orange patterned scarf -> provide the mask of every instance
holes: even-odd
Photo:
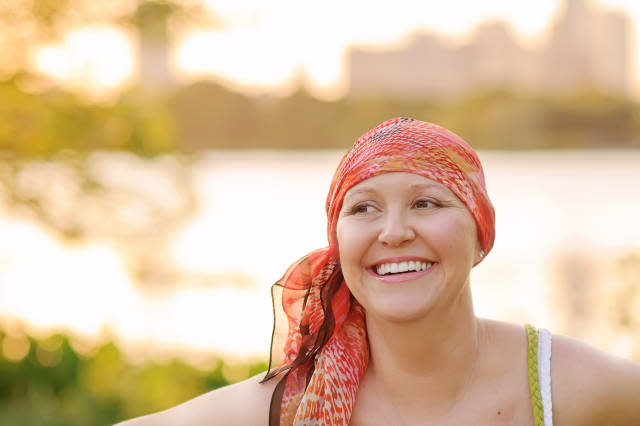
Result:
[[[342,159],[334,175],[326,202],[329,247],[315,251],[291,265],[282,278],[273,286],[274,309],[279,308],[275,302],[279,291],[284,312],[288,321],[288,331],[284,349],[284,359],[280,368],[270,369],[264,380],[284,374],[273,393],[270,412],[270,425],[348,425],[359,385],[368,364],[369,352],[363,308],[353,298],[344,281],[339,263],[336,229],[337,220],[345,193],[354,185],[379,174],[393,172],[411,172],[436,181],[446,186],[467,206],[476,223],[481,246],[486,254],[491,250],[494,240],[494,209],[487,195],[482,167],[478,157],[471,147],[457,135],[437,125],[408,118],[396,118],[384,122],[360,137]]]

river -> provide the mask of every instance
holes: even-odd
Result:
[[[186,282],[177,288],[157,289],[139,288],[127,271],[125,255],[116,247],[95,240],[69,247],[31,220],[13,217],[0,208],[0,315],[8,325],[18,321],[38,333],[61,328],[79,336],[104,336],[105,330],[123,346],[145,350],[209,353],[238,357],[265,357],[271,333],[272,313],[269,289],[290,263],[312,250],[326,245],[324,203],[330,179],[342,153],[333,151],[311,152],[206,152],[190,165],[189,177],[200,208],[190,221],[172,235],[167,246],[171,262],[190,272],[245,277],[243,286],[233,282],[210,285]],[[640,249],[640,151],[561,151],[557,152],[479,152],[485,168],[488,191],[496,209],[496,239],[494,249],[472,273],[471,283],[478,315],[547,327],[555,331],[564,331],[563,296],[556,289],[570,279],[562,265],[577,261],[589,265],[588,281],[594,286],[610,281],[618,258]],[[631,348],[624,339],[615,342],[594,334],[592,342],[627,357]]]

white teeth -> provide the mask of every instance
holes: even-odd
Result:
[[[391,263],[381,264],[376,266],[376,272],[380,275],[385,275],[391,273],[400,273],[410,271],[420,271],[428,269],[432,266],[432,262],[408,261],[410,262],[405,261],[398,263]]]

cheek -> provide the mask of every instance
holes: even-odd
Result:
[[[477,236],[475,225],[472,218],[462,215],[450,217],[450,219],[440,224],[433,232],[434,237],[438,238],[441,243],[441,247],[450,252],[455,252],[458,256],[462,253],[468,252],[472,253],[474,249]]]
[[[342,223],[338,222],[337,231],[338,250],[342,269],[346,279],[359,271],[367,248],[367,239],[365,230],[353,223]]]
[[[347,264],[350,256],[352,256],[353,249],[352,245],[352,238],[350,238],[350,231],[349,227],[342,224],[339,221],[336,230],[336,235],[337,239],[339,256],[344,270],[344,264]]]
[[[341,225],[338,223],[336,235],[337,239],[340,264],[343,276],[347,286],[354,297],[361,303],[366,304],[361,284],[364,272],[361,266],[367,249],[367,244],[365,243],[364,232],[362,229],[358,232],[359,227],[352,223]]]

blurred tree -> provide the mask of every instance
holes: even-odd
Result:
[[[169,101],[170,110],[176,122],[180,149],[189,152],[195,152],[206,149],[219,148],[252,148],[269,147],[270,136],[262,126],[266,117],[262,117],[255,102],[248,98],[230,91],[215,83],[203,81],[186,86],[177,91]]]
[[[214,359],[209,367],[203,370],[196,368],[181,360],[175,359],[162,363],[151,361],[134,365],[125,358],[119,348],[112,342],[103,343],[82,356],[75,351],[68,336],[59,333],[41,338],[19,335],[14,330],[10,337],[0,325],[0,424],[15,426],[70,426],[105,426],[130,418],[166,409],[214,389],[232,383],[223,373],[228,362]],[[234,377],[234,381],[242,380],[266,370],[266,361],[238,363],[230,359],[244,374]],[[7,339],[27,339],[30,343],[29,350],[18,359],[6,357]]]
[[[544,134],[553,135],[553,146],[558,148],[579,146],[585,148],[595,148],[605,146],[628,145],[637,141],[638,135],[635,120],[637,120],[638,106],[629,99],[594,91],[581,91],[564,98],[555,98],[549,100],[543,113],[540,128]]]
[[[16,0],[3,0],[0,4],[0,51],[4,52],[0,59],[0,78],[30,69],[33,49],[40,45],[58,42],[71,30],[75,28],[96,25],[112,25],[137,29],[141,31],[144,40],[150,35],[157,37],[166,36],[166,29],[170,25],[175,32],[179,32],[187,27],[202,26],[213,28],[225,25],[223,21],[206,7],[202,0]]]
[[[34,46],[57,41],[71,28],[75,26],[109,22],[118,18],[121,13],[129,8],[130,3],[126,0],[3,0],[0,4],[0,51],[4,52],[0,60],[0,70],[7,76],[21,70],[27,70],[30,65],[30,57]]]
[[[63,92],[54,92],[38,95],[25,92],[19,88],[15,77],[0,84],[0,124],[0,187],[8,208],[17,214],[35,219],[64,238],[107,241],[126,250],[133,275],[141,281],[170,284],[176,282],[178,274],[164,258],[167,236],[189,219],[195,210],[195,197],[189,181],[186,159],[178,156],[168,157],[177,147],[173,120],[166,104],[134,90],[128,92],[112,105],[86,104],[73,95]],[[113,177],[113,171],[104,171],[105,163],[115,164],[119,160],[123,164],[129,164],[129,172],[156,182],[145,184],[135,180]],[[156,188],[159,184],[164,187],[164,197],[158,197]]]
[[[179,194],[169,203],[156,197],[133,182],[128,185],[106,181],[92,167],[97,161],[94,153],[104,151],[125,151],[150,160],[146,163],[158,163],[152,158],[175,152],[177,146],[174,120],[163,95],[150,97],[151,92],[132,88],[111,105],[90,104],[75,95],[58,90],[28,92],[27,87],[37,86],[37,77],[29,72],[29,52],[39,44],[56,41],[74,27],[99,24],[129,26],[139,29],[141,41],[159,42],[167,49],[168,26],[193,25],[219,26],[223,23],[206,11],[201,1],[109,0],[9,0],[0,3],[0,45],[7,61],[5,70],[14,74],[0,83],[0,183],[9,206],[38,220],[67,239],[105,239],[127,249],[134,276],[145,281],[174,280],[178,272],[170,270],[163,256],[164,238],[190,216],[195,207],[195,199],[187,178],[183,159],[160,160],[168,172],[160,179],[168,179]],[[131,211],[138,211],[137,219],[132,221]]]

